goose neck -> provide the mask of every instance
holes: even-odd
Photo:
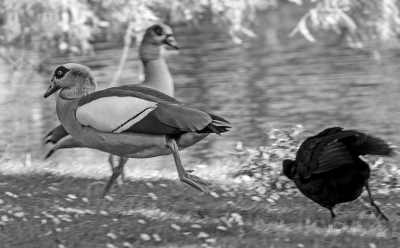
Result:
[[[155,89],[173,97],[174,95],[174,85],[172,77],[167,64],[162,55],[158,59],[152,60],[144,64],[145,70],[145,79],[142,85]]]

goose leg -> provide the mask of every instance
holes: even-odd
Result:
[[[122,168],[120,172],[120,177],[117,178],[117,181],[118,185],[122,186],[124,184],[125,180],[125,172]],[[128,160],[128,158],[123,157],[119,157],[119,164],[123,163],[125,165]]]
[[[372,209],[376,216],[379,220],[389,222],[388,218],[383,214],[379,208],[375,203],[372,197],[371,191],[370,191],[368,182],[366,182],[365,186],[367,190],[369,196],[370,202]]]
[[[209,183],[201,178],[194,175],[189,174],[189,172],[185,170],[182,164],[178,151],[178,147],[175,140],[167,137],[166,139],[168,148],[170,149],[173,155],[175,162],[178,174],[181,181],[198,190],[203,192],[208,195],[210,193],[208,187]]]
[[[103,192],[101,197],[104,198],[106,194],[107,194],[115,180],[121,175],[124,176],[123,170],[124,168],[124,166],[128,160],[128,158],[123,157],[119,157],[119,161],[118,166],[114,166],[113,158],[111,157],[114,155],[110,155],[109,161],[111,165],[112,169],[112,174]]]
[[[117,177],[117,183],[120,187],[121,186],[124,184],[125,177],[125,174],[123,169],[116,173],[120,173],[120,177]],[[111,170],[114,171],[116,169],[114,165],[114,159],[115,155],[110,154],[109,158],[109,162],[111,166]],[[128,158],[122,157],[118,157],[119,161],[118,164],[119,162],[118,166],[122,166],[119,164],[123,163],[124,164],[128,161]]]

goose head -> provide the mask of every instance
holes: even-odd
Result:
[[[79,98],[94,92],[96,89],[97,84],[95,79],[89,67],[82,65],[74,63],[68,63],[61,66],[57,67],[51,79],[50,85],[44,96],[46,98],[61,89],[59,97],[66,100],[71,100]]]
[[[176,49],[179,49],[180,47],[176,41],[173,34],[172,28],[165,24],[155,24],[147,29],[142,42],[140,49],[140,53],[141,59],[145,62],[152,60],[154,60],[158,58],[160,54],[160,50],[163,45],[167,45]]]

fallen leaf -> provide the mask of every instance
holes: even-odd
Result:
[[[205,238],[209,237],[209,234],[208,234],[204,232],[200,232],[197,236],[199,238]]]
[[[252,196],[251,199],[255,201],[261,201],[262,199],[260,197],[256,196]]]
[[[204,240],[206,241],[204,242],[211,243],[216,243],[216,239],[214,238],[209,238]]]
[[[83,202],[88,203],[89,202],[88,198],[84,197],[82,199]]]
[[[219,230],[223,230],[224,231],[228,229],[227,227],[223,226],[217,226],[218,231]]]
[[[139,218],[138,223],[142,224],[146,224],[146,221],[142,219],[140,219]]]
[[[209,194],[215,198],[219,198],[220,197],[216,192],[212,192]]]
[[[18,198],[18,195],[12,193],[7,191],[7,192],[4,193],[9,196],[14,198]]]
[[[16,212],[18,213],[14,213],[15,218],[16,217],[21,218],[24,216],[24,212]]]
[[[118,248],[113,244],[109,243],[105,246],[108,248]]]
[[[273,194],[269,197],[276,201],[280,199],[280,196],[276,193]]]
[[[60,219],[56,218],[54,218],[52,219],[55,224],[58,225],[61,223]]]
[[[151,237],[147,234],[140,234],[140,238],[145,241],[147,241],[151,240]]]
[[[149,188],[153,188],[154,186],[151,182],[147,182],[145,183]]]
[[[1,221],[4,222],[10,221],[9,220],[8,216],[4,215],[2,216],[1,217]]]
[[[109,215],[108,212],[107,212],[103,210],[99,212],[101,215],[105,215],[105,216]]]
[[[115,200],[114,199],[112,196],[109,195],[107,195],[103,198],[111,202]]]
[[[203,227],[201,225],[197,224],[192,224],[191,227],[194,228],[198,228],[196,229]]]
[[[74,200],[74,199],[78,199],[77,198],[76,196],[72,194],[68,194],[67,197]]]
[[[158,197],[153,193],[148,193],[148,194],[152,199],[153,200],[158,200]]]
[[[69,218],[63,218],[61,219],[67,222],[71,222],[73,221]]]
[[[160,187],[164,187],[165,188],[169,186],[166,184],[159,184]]]
[[[376,244],[372,243],[369,243],[369,247],[372,248],[377,248]]]
[[[117,239],[117,236],[113,233],[109,232],[109,234],[108,232],[106,236],[109,238],[113,239]]]
[[[171,226],[170,224],[171,228],[175,229],[177,231],[181,231],[181,227],[175,224],[171,224]]]
[[[154,240],[158,242],[161,241],[161,237],[157,234],[154,234],[152,235]]]
[[[134,246],[128,242],[124,242],[123,245],[123,247],[132,248],[134,248]]]
[[[87,209],[85,209],[84,212],[90,214],[94,215],[96,213],[94,211]]]
[[[4,204],[4,200],[0,199],[0,204]]]

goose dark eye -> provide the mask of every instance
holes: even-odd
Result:
[[[68,71],[69,71],[71,70],[63,66],[60,66],[55,70],[54,75],[55,77],[59,79],[65,76]]]
[[[159,26],[155,26],[153,29],[155,33],[159,36],[163,35],[162,34],[162,30],[163,31],[161,27]]]

